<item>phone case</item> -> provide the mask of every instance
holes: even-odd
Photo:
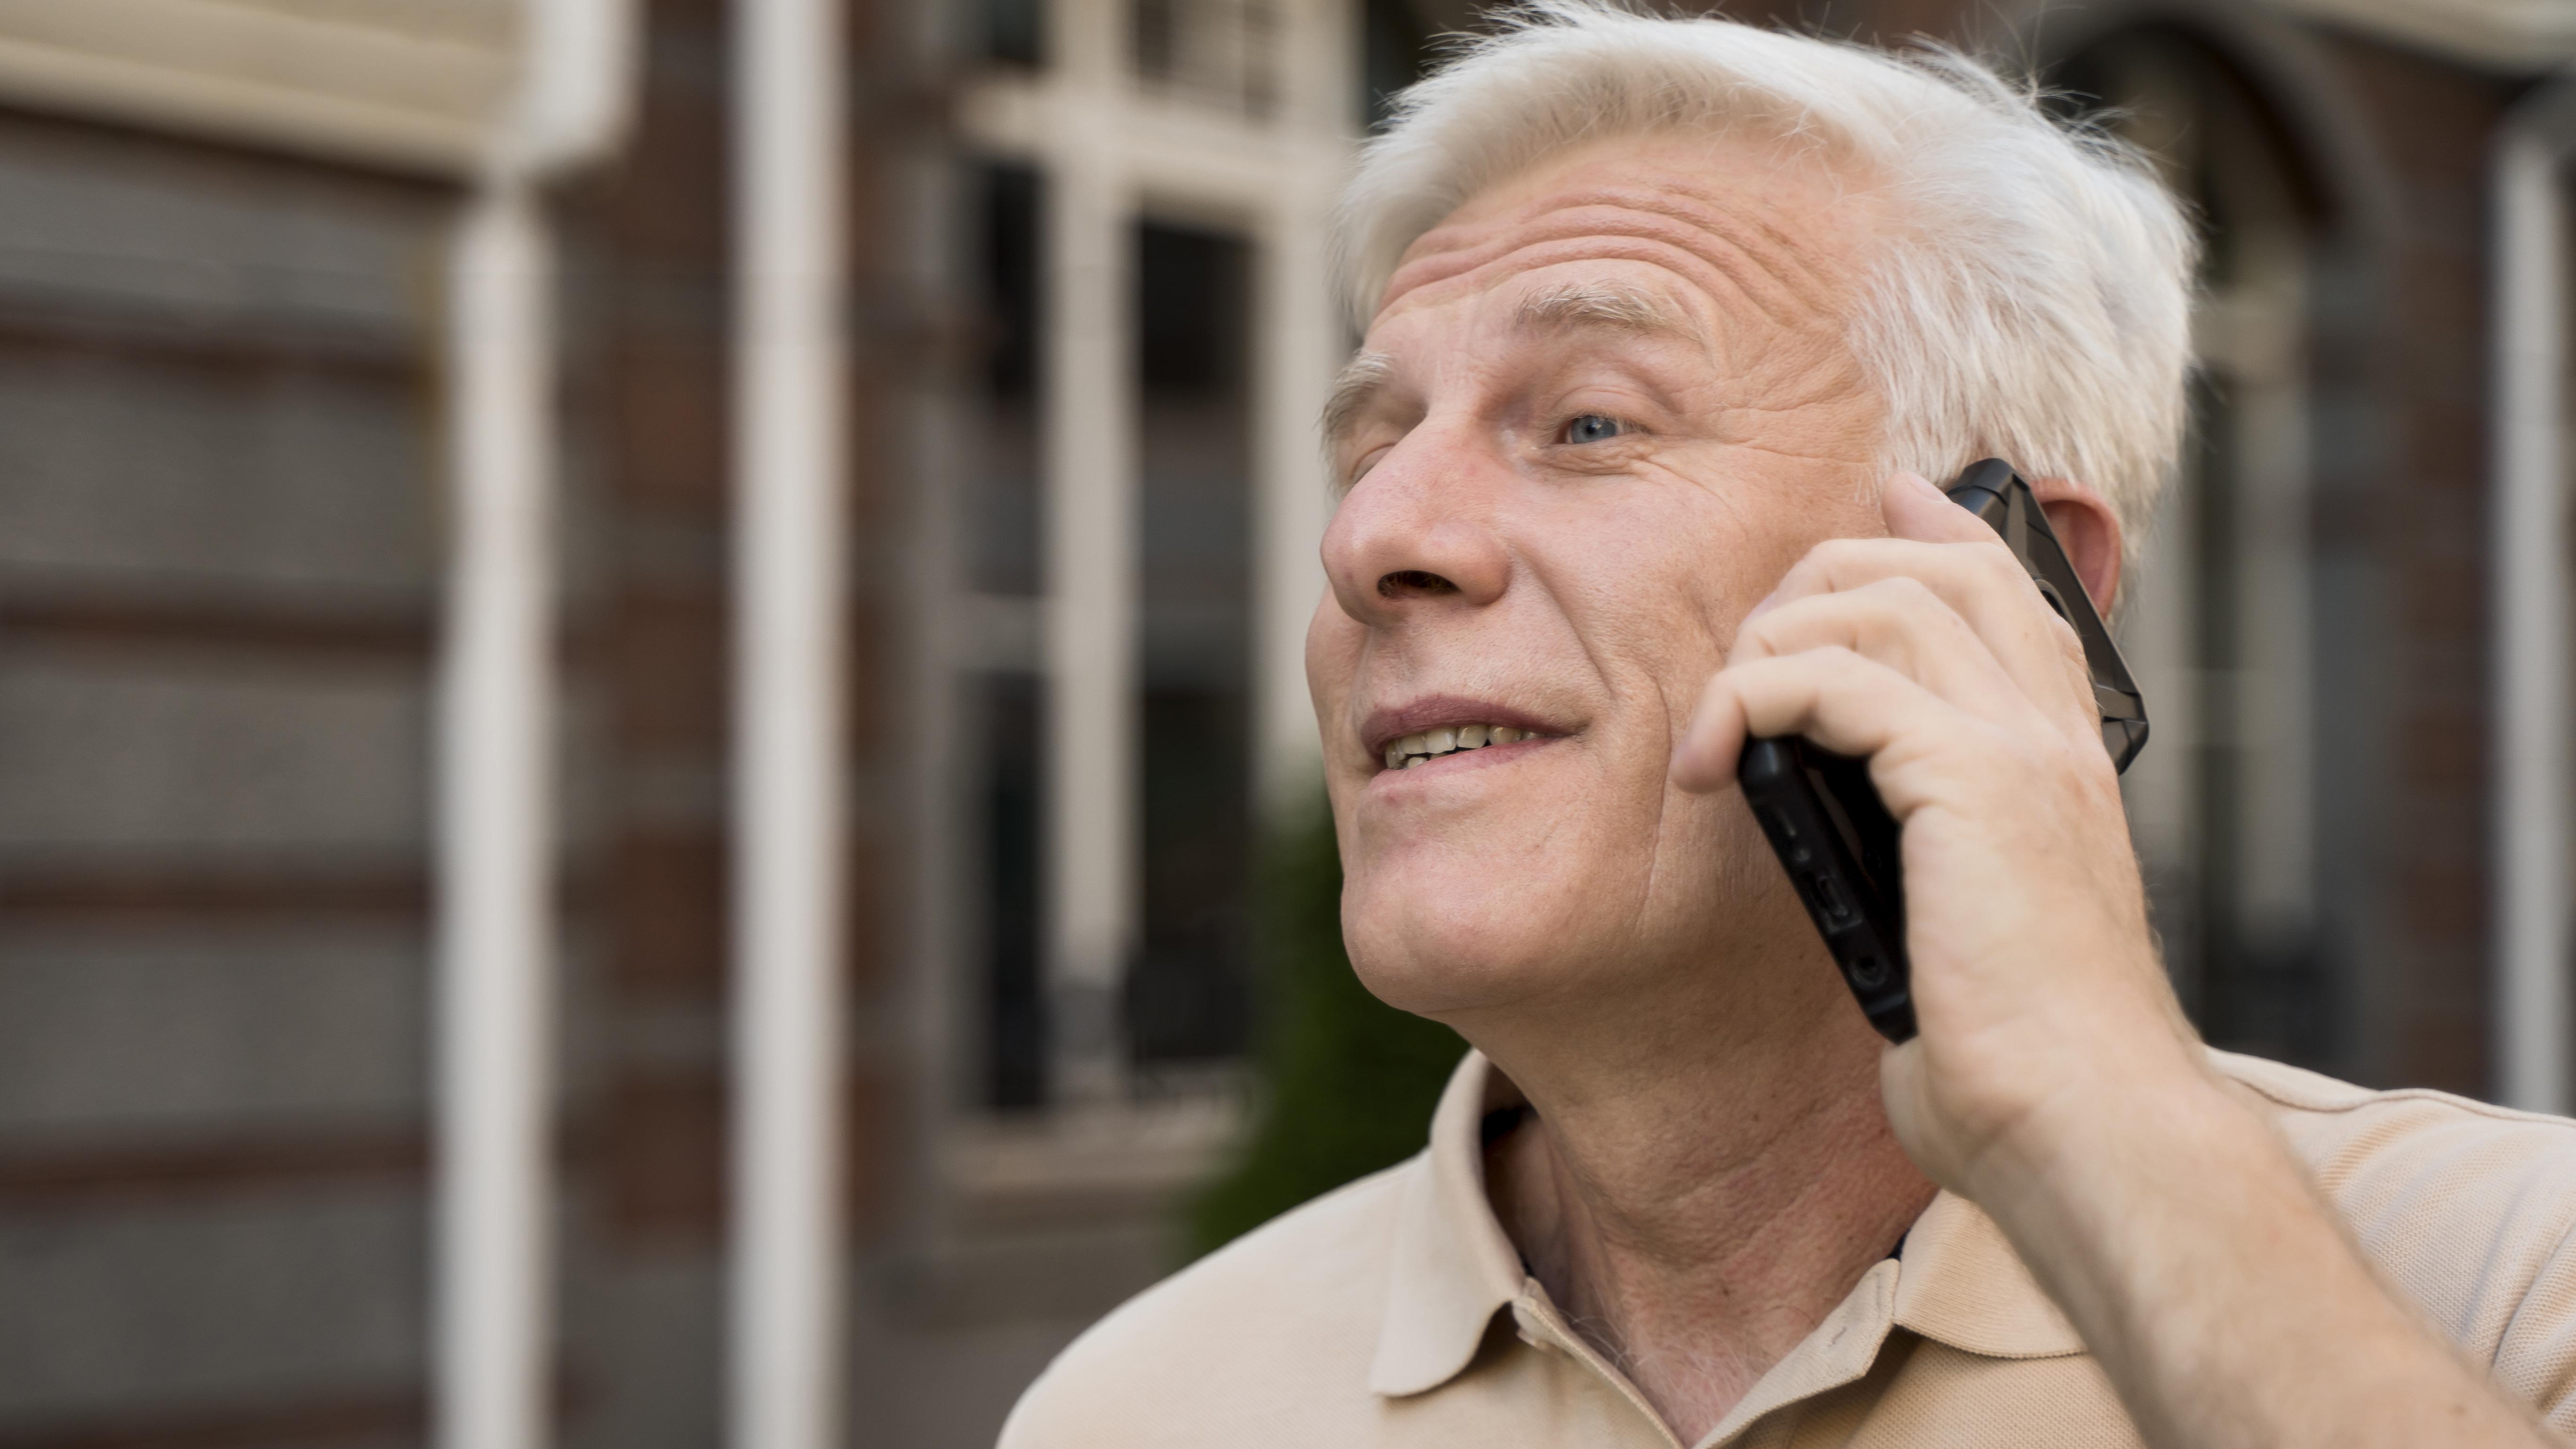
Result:
[[[1906,945],[1899,829],[1868,776],[1868,760],[1831,753],[1798,736],[1749,740],[1737,772],[1748,803],[1859,1005],[1872,1025],[1891,1042],[1902,1043],[1917,1034]],[[2082,644],[2102,722],[2102,737],[2117,769],[2124,771],[2147,740],[2148,723],[2138,687],[2027,485],[2006,462],[1992,458],[1970,466],[1945,492],[1996,530],[2054,609],[2073,626]]]

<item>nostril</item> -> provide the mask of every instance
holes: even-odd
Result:
[[[1409,594],[1421,594],[1432,595],[1457,592],[1457,586],[1439,575],[1421,570],[1406,570],[1386,574],[1378,581],[1377,590],[1382,597],[1394,598]]]

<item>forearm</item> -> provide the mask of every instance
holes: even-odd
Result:
[[[2032,1134],[2038,1145],[1993,1166],[1976,1194],[2095,1352],[2149,1441],[2167,1449],[2306,1449],[2310,1446],[2541,1445],[2556,1441],[2461,1358],[2373,1275],[2268,1124],[2215,1081],[2197,1078],[2156,1091],[2126,1090],[2086,1130]]]

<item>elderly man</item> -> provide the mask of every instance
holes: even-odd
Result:
[[[2428,1092],[2374,1093],[2201,1047],[2166,989],[2078,649],[1994,536],[1928,484],[1991,452],[2019,464],[2096,599],[2107,606],[2177,448],[2187,356],[2189,230],[2140,165],[1962,60],[1910,60],[1717,22],[1649,19],[1557,0],[1416,88],[1364,159],[1343,218],[1345,257],[1368,332],[1326,419],[1340,494],[1308,656],[1343,861],[1349,954],[1373,992],[1472,1041],[1416,1159],[1301,1208],[1135,1300],[1080,1339],[1028,1392],[1003,1435],[1010,1449],[1203,1445],[2532,1445],[2576,1418],[2576,1130]],[[1920,1038],[1889,1049],[1863,1021],[1731,782],[1745,738],[1798,734],[1869,763],[1901,833]]]

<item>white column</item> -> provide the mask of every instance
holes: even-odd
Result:
[[[1123,9],[1105,0],[1062,0],[1053,15],[1066,87],[1079,101],[1062,109],[1048,181],[1045,389],[1047,576],[1047,964],[1051,1028],[1050,1089],[1062,1102],[1099,1101],[1119,1095],[1125,1076],[1120,994],[1137,912],[1137,583],[1135,450],[1129,278],[1131,208],[1116,154],[1114,94],[1124,84]]]
[[[1255,624],[1254,745],[1260,803],[1265,820],[1307,805],[1321,775],[1318,733],[1304,671],[1304,638],[1325,584],[1318,548],[1332,505],[1317,424],[1330,382],[1347,349],[1324,258],[1331,192],[1328,179],[1311,174],[1265,226],[1258,260],[1256,400],[1259,409],[1253,542]]]
[[[2567,388],[2564,270],[2568,263],[2560,173],[2565,138],[2528,123],[2509,126],[2496,157],[2493,276],[2495,482],[2491,504],[2491,608],[2495,626],[2492,674],[2495,985],[2492,993],[2497,1093],[2507,1105],[2549,1112],[2568,1111],[2569,848],[2567,485],[2562,415]]]
[[[1349,354],[1349,328],[1329,274],[1328,226],[1349,144],[1359,125],[1360,89],[1354,72],[1356,7],[1334,0],[1286,6],[1286,29],[1279,53],[1284,106],[1280,118],[1296,160],[1265,217],[1259,261],[1255,526],[1253,540],[1256,665],[1253,708],[1258,797],[1265,821],[1308,804],[1320,774],[1319,740],[1303,664],[1305,633],[1325,586],[1318,550],[1332,507],[1318,424],[1333,376]]]
[[[738,1449],[826,1449],[839,1443],[844,1261],[841,1205],[843,728],[845,460],[841,413],[844,396],[843,44],[839,0],[737,0],[734,403],[735,569],[732,1216],[729,1442]]]
[[[549,244],[526,183],[510,177],[475,195],[453,247],[449,285],[454,527],[437,688],[436,1000],[435,1353],[434,1439],[445,1449],[536,1449],[547,1442],[551,1331],[548,1229],[553,950],[552,873],[550,464],[552,441]]]

